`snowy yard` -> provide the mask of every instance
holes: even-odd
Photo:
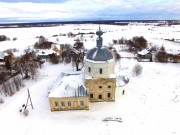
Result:
[[[82,135],[86,134],[87,135],[130,135],[134,134],[139,135],[179,135],[180,131],[179,127],[180,123],[180,64],[167,63],[169,64],[151,62],[153,63],[146,62],[140,63],[143,67],[143,71],[141,75],[137,77],[133,76],[132,71],[133,66],[138,62],[132,59],[131,59],[123,59],[116,64],[116,75],[126,75],[130,79],[124,98],[121,98],[117,87],[116,96],[116,102],[106,102],[90,103],[90,110],[70,111],[65,111],[51,112],[48,99],[48,93],[51,89],[52,86],[61,72],[72,70],[72,65],[66,65],[62,64],[54,65],[48,62],[44,63],[41,70],[39,68],[38,77],[34,80],[24,81],[25,86],[11,97],[5,97],[4,100],[5,100],[4,104],[0,104],[0,135],[50,135],[54,134],[69,135],[75,134]],[[110,31],[111,29],[112,32],[105,33],[103,37],[105,45],[112,41],[112,39],[116,39],[117,33],[119,34],[117,38],[121,38],[121,36],[126,36],[127,38],[141,35],[152,41],[154,37],[161,38],[161,36],[166,35],[166,38],[178,38],[180,33],[170,34],[167,32],[175,29],[180,29],[179,25],[174,28],[155,28],[155,30],[165,34],[161,34],[154,35],[147,32],[150,26],[124,26],[113,26],[105,27],[104,25],[104,30]],[[22,48],[31,45],[36,41],[35,37],[43,34],[43,32],[50,31],[50,32],[43,35],[48,36],[59,33],[71,32],[74,27],[70,25],[70,26],[47,28],[32,28],[32,31],[23,28],[18,30],[11,35],[11,32],[15,29],[2,29],[0,35],[5,34],[9,32],[9,37],[13,37],[17,35],[23,35],[20,31],[30,31],[23,37],[22,42],[20,38],[16,41],[7,41],[0,43],[0,50],[8,49],[7,45]],[[28,95],[27,88],[29,88],[34,108],[33,110],[29,105],[28,107],[29,111],[29,115],[26,117],[22,115],[18,112],[20,107],[25,104]],[[111,121],[106,122],[102,120],[108,117],[113,117],[122,118],[123,122]],[[86,48],[91,48],[95,46],[95,38],[83,43],[88,47]],[[91,31],[95,32],[98,27],[87,25],[89,26],[83,25],[82,28],[91,28]],[[176,47],[172,46],[172,49],[180,50],[180,46]],[[23,46],[24,41],[33,41],[29,43]],[[70,39],[69,43],[73,43],[73,39]],[[56,40],[53,38],[47,38],[50,40]],[[34,34],[37,30],[39,33]],[[127,29],[122,31],[121,29]],[[158,44],[163,44],[162,42]]]
[[[142,63],[143,69],[142,75],[138,77],[133,77],[131,73],[132,66],[137,62],[133,60],[123,60],[119,63],[127,67],[118,72],[121,72],[128,75],[130,79],[126,95],[122,100],[118,95],[118,88],[117,90],[115,102],[94,103],[90,103],[90,110],[86,111],[69,111],[51,112],[50,109],[47,95],[51,86],[58,76],[57,71],[68,70],[72,70],[71,64],[65,66],[61,64],[57,65],[52,65],[46,62],[39,74],[37,81],[26,82],[26,87],[11,97],[7,98],[4,104],[0,104],[1,135],[8,135],[16,134],[21,135],[29,135],[38,134],[47,135],[59,132],[62,134],[83,134],[87,132],[86,134],[112,134],[112,135],[121,133],[126,135],[127,134],[163,134],[167,135],[172,134],[179,134],[180,130],[178,125],[180,124],[180,119],[179,115],[180,111],[180,69],[179,71],[180,64]],[[26,88],[29,87],[34,107],[33,111],[29,105],[28,108],[30,111],[28,117],[21,115],[18,111],[20,106],[26,102],[27,94]],[[119,122],[111,121],[107,122],[101,121],[107,117],[119,117],[123,119],[123,122]]]

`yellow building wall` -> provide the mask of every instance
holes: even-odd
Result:
[[[89,100],[92,101],[96,102],[99,101],[115,101],[115,97],[116,85],[116,81],[115,77],[114,79],[107,78],[109,79],[104,78],[100,78],[98,79],[86,80],[85,83],[85,85],[89,92]],[[102,99],[100,99],[99,95],[102,95]],[[108,97],[108,93],[110,93],[110,97]],[[92,99],[91,94],[93,94],[93,98]]]
[[[89,108],[89,97],[67,97],[61,98],[49,97],[49,99],[51,111],[56,111],[71,110],[88,110]],[[68,106],[68,102],[72,103],[71,104],[71,106]],[[81,101],[83,101],[83,105],[81,105]],[[64,104],[64,106],[62,106],[62,101]]]

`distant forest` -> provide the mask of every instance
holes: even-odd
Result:
[[[180,20],[101,20],[99,21],[71,21],[55,22],[41,22],[25,23],[14,23],[0,24],[0,28],[16,28],[33,27],[50,27],[62,25],[67,24],[90,24],[88,23],[93,24],[102,24],[119,25],[128,25],[128,24],[133,22],[134,23],[158,23],[160,25],[178,25],[180,24]]]

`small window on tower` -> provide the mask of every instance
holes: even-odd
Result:
[[[109,88],[111,88],[110,84],[108,87]]]
[[[99,86],[100,89],[102,89],[102,86]]]
[[[103,73],[103,69],[101,67],[99,70],[99,74],[102,74]]]
[[[91,72],[91,67],[88,67],[88,72]]]

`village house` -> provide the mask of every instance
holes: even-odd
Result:
[[[47,59],[48,60],[49,59],[49,55],[54,54],[59,55],[59,53],[56,53],[54,50],[50,49],[40,49],[38,53],[37,52],[37,57],[41,59]]]
[[[137,57],[138,57],[138,61],[148,61],[146,60],[151,61],[152,61],[152,53],[149,51],[145,49],[141,50],[143,51],[138,52]]]

